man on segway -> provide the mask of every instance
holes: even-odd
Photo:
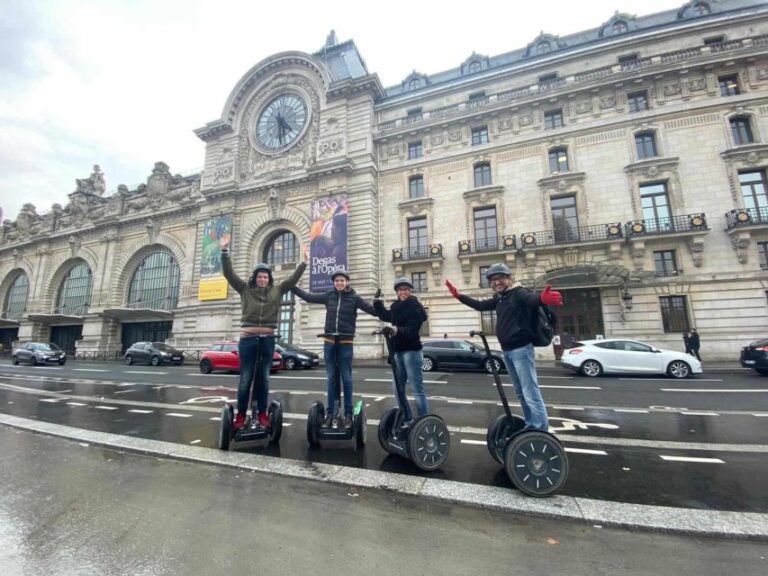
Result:
[[[504,361],[522,408],[526,429],[548,430],[548,418],[546,408],[540,392],[535,364],[535,356],[531,330],[531,316],[540,305],[548,305],[561,306],[563,302],[560,292],[550,290],[552,285],[546,285],[543,292],[536,294],[522,287],[519,282],[511,286],[511,271],[504,263],[498,263],[489,267],[486,276],[494,293],[493,299],[478,300],[461,294],[451,282],[446,279],[445,283],[452,296],[471,308],[480,311],[496,310],[496,335],[502,348]]]
[[[349,285],[350,275],[344,270],[338,270],[332,274],[334,289],[321,293],[307,292],[297,286],[292,289],[293,293],[301,299],[311,303],[321,303],[326,305],[326,316],[324,328],[324,357],[327,379],[327,408],[326,417],[322,424],[323,428],[333,427],[333,418],[336,413],[337,400],[335,390],[335,378],[336,354],[339,353],[340,374],[343,385],[344,419],[344,428],[352,427],[353,405],[353,384],[352,380],[353,340],[356,328],[357,310],[362,310],[372,316],[376,315],[373,306],[361,298]],[[337,349],[332,335],[341,335]]]

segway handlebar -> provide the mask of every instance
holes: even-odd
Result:
[[[387,337],[391,337],[394,331],[392,327],[387,326],[380,329],[374,330],[371,335],[382,335]]]
[[[496,366],[496,363],[491,352],[484,332],[473,330],[469,332],[470,337],[479,336],[482,340],[486,355],[487,361],[489,361],[492,375],[497,388],[506,414],[510,415],[511,413],[506,396],[504,392],[500,376]]]

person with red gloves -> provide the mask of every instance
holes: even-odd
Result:
[[[526,428],[548,430],[548,420],[546,408],[540,392],[535,364],[535,356],[531,330],[531,316],[540,305],[561,306],[563,302],[561,294],[551,289],[551,285],[546,285],[543,292],[536,294],[524,288],[518,283],[511,287],[511,271],[504,263],[497,263],[487,269],[486,276],[495,295],[491,299],[479,300],[461,294],[452,283],[446,279],[445,283],[452,296],[471,308],[480,311],[496,311],[496,336],[502,348],[504,361],[522,409]]]

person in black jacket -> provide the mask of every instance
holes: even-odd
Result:
[[[327,380],[327,412],[323,427],[334,426],[337,399],[335,395],[335,349],[333,337],[328,335],[338,334],[342,336],[339,345],[339,356],[341,379],[343,384],[344,424],[347,428],[352,426],[353,400],[352,366],[353,356],[353,340],[356,328],[357,310],[360,309],[372,316],[376,315],[374,308],[357,294],[349,285],[350,277],[346,271],[340,270],[333,274],[334,289],[321,293],[307,292],[296,286],[292,290],[294,294],[307,302],[325,304],[326,310],[324,348],[324,358]]]
[[[410,382],[414,394],[418,415],[422,416],[428,413],[429,409],[423,383],[422,362],[423,364],[422,346],[419,333],[422,323],[427,320],[427,313],[416,297],[412,295],[413,286],[407,278],[401,277],[396,280],[394,288],[397,294],[397,300],[393,302],[389,310],[385,308],[383,302],[379,299],[374,299],[374,306],[377,316],[383,321],[392,323],[394,332],[392,338],[395,365],[402,383]],[[403,408],[404,421],[408,423],[412,418],[410,408],[407,404]]]
[[[696,329],[692,329],[690,335],[689,341],[690,345],[690,353],[696,357],[700,361],[702,360],[699,354],[700,344],[700,337]]]
[[[471,308],[481,311],[495,310],[497,318],[496,323],[496,334],[503,351],[504,361],[522,409],[527,428],[548,430],[548,418],[545,405],[539,388],[535,364],[535,358],[531,328],[531,315],[541,305],[562,305],[562,297],[559,292],[551,291],[551,286],[547,285],[541,294],[532,293],[518,284],[510,288],[511,278],[511,271],[505,264],[499,263],[489,267],[486,275],[492,289],[495,293],[493,299],[479,300],[463,295],[446,279],[445,283],[452,296]]]

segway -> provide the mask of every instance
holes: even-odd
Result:
[[[420,469],[424,471],[432,471],[440,467],[448,457],[450,446],[450,434],[444,421],[440,416],[429,414],[414,419],[405,393],[405,382],[401,381],[395,361],[391,327],[372,332],[376,335],[384,335],[395,385],[398,406],[387,409],[381,417],[378,428],[379,443],[385,451],[408,459]]]
[[[494,420],[488,427],[486,441],[491,456],[499,463],[503,465],[512,484],[525,494],[536,497],[543,497],[551,495],[562,487],[567,479],[569,468],[568,461],[563,446],[555,436],[544,430],[525,430],[525,419],[511,413],[496,365],[493,361],[486,337],[482,331],[470,331],[470,337],[479,336],[482,340],[492,368],[492,373],[505,413]]]
[[[326,416],[326,410],[324,404],[320,401],[315,401],[309,409],[307,421],[307,440],[312,447],[320,446],[322,441],[339,441],[355,439],[356,448],[364,447],[366,440],[366,417],[364,405],[362,400],[356,401],[353,408],[352,423],[350,427],[344,426],[340,411],[342,405],[341,384],[340,340],[345,337],[351,339],[353,335],[335,333],[337,334],[321,334],[317,337],[329,338],[333,336],[334,356],[334,385],[336,400],[336,408],[328,427],[322,426]]]
[[[238,430],[233,430],[234,414],[234,408],[232,404],[226,403],[222,408],[219,430],[218,446],[222,450],[228,450],[234,444],[267,440],[267,443],[278,443],[281,437],[283,424],[283,413],[281,403],[275,399],[271,401],[268,408],[269,428],[263,428],[258,423],[256,402],[253,398],[254,387],[252,382],[250,399],[251,413],[247,418],[244,427]],[[261,355],[259,353],[254,372],[254,381],[261,372]]]

